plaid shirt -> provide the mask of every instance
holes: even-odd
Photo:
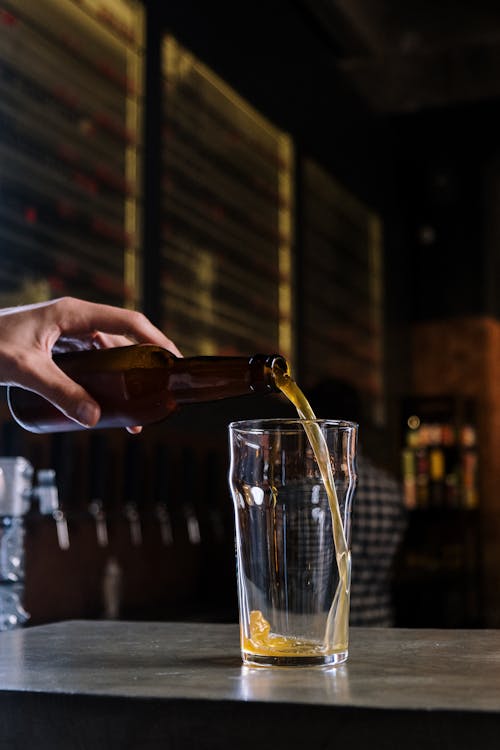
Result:
[[[337,565],[331,543],[331,520],[326,499],[323,497],[323,508],[318,507],[311,513],[310,499],[319,485],[317,478],[311,478],[310,483],[301,481],[299,487],[294,487],[293,481],[286,481],[286,500],[277,506],[273,515],[271,536],[269,515],[263,506],[252,504],[247,510],[252,514],[252,522],[248,526],[252,536],[251,545],[255,549],[268,550],[264,561],[260,555],[243,554],[247,561],[245,574],[258,591],[272,591],[273,603],[277,608],[294,612],[316,611],[330,601],[331,591],[328,584],[331,579],[331,567]],[[392,575],[394,559],[406,526],[402,493],[396,480],[358,454],[357,463],[358,479],[351,512],[351,537],[352,563],[350,624],[361,626],[393,626],[392,595]],[[283,585],[283,561],[286,561],[286,586]],[[318,540],[328,538],[328,545],[319,545]],[[275,564],[276,558],[282,562],[278,569]],[[315,575],[311,577],[311,569],[316,570]]]
[[[358,456],[357,465],[358,481],[353,503],[352,518],[352,562],[351,607],[350,624],[357,626],[390,626],[394,624],[392,598],[392,582],[394,558],[402,540],[406,525],[406,518],[401,489],[397,481],[385,471],[375,466],[363,456]]]

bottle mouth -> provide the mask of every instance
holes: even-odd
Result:
[[[290,369],[288,361],[282,355],[276,354],[269,357],[267,363],[271,370],[274,375],[290,375]]]
[[[283,389],[287,387],[291,380],[291,373],[288,361],[281,355],[272,355],[269,359],[271,360],[269,364],[271,372],[272,382],[275,389],[283,392]]]
[[[282,355],[278,354],[266,355],[258,354],[251,358],[250,362],[250,366],[253,373],[251,386],[251,390],[257,393],[265,393],[276,392],[280,390],[277,381],[290,373],[288,362]]]

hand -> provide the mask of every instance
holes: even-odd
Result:
[[[62,371],[52,360],[52,349],[62,350],[76,348],[107,348],[135,343],[149,343],[164,347],[177,356],[182,356],[175,345],[141,313],[112,306],[93,303],[69,297],[65,297],[43,303],[0,309],[0,384],[20,386],[43,396],[70,418],[87,427],[93,427],[100,418],[100,406],[85,390]],[[141,427],[131,427],[129,432],[139,432]]]

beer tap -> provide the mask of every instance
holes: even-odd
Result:
[[[90,448],[90,465],[89,469],[90,481],[90,496],[89,511],[95,522],[96,535],[98,546],[104,548],[108,547],[109,541],[107,521],[104,500],[106,492],[106,480],[108,468],[108,463],[107,459],[108,451],[105,436],[99,433],[95,433],[91,435]]]
[[[141,546],[143,541],[141,521],[139,511],[138,502],[143,493],[143,478],[140,470],[142,454],[141,456],[140,442],[135,438],[131,438],[126,442],[125,457],[125,481],[124,494],[126,499],[124,512],[129,524],[131,542],[133,546]]]
[[[132,501],[128,501],[125,506],[125,515],[129,523],[130,529],[130,538],[133,546],[142,546],[142,530],[139,512],[136,503]]]
[[[34,496],[38,498],[40,514],[45,515],[52,515],[56,525],[56,531],[59,546],[61,550],[69,550],[70,544],[68,526],[65,514],[59,505],[59,495],[56,483],[56,472],[52,469],[42,469],[37,472],[37,486],[33,489]]]
[[[201,544],[200,524],[195,510],[194,501],[194,496],[195,488],[194,481],[196,473],[195,470],[195,463],[196,457],[194,452],[191,448],[186,448],[183,455],[182,464],[182,492],[183,490],[182,505],[183,511],[186,523],[188,538],[190,543],[195,546]]]
[[[159,524],[161,541],[164,546],[170,546],[174,543],[171,519],[168,507],[169,475],[168,450],[164,444],[159,444],[156,451],[155,472],[156,476],[155,489],[156,502],[155,505],[155,514]]]
[[[63,505],[67,500],[72,489],[74,458],[75,452],[70,435],[56,434],[52,440],[52,460],[55,470],[47,470],[47,472],[53,471],[53,474],[47,473],[43,477],[47,491],[45,501],[48,509],[51,502],[50,490],[55,488],[55,478],[57,474],[59,486],[57,493],[57,505],[46,511],[52,515],[55,522],[58,542],[60,549],[65,550],[69,549],[70,543],[67,517]],[[53,492],[52,498],[56,497]]]
[[[105,548],[109,543],[106,515],[104,509],[102,500],[95,498],[89,505],[89,511],[94,519],[96,528],[96,535],[98,546]]]

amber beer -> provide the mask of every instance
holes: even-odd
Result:
[[[202,356],[178,358],[162,347],[146,344],[121,347],[73,352],[55,355],[54,360],[63,371],[87,390],[101,407],[101,417],[95,428],[126,427],[149,424],[163,420],[184,405],[217,400],[249,394],[262,394],[278,391],[272,370],[277,367],[280,372],[288,372],[288,363],[278,354],[258,354],[248,357]],[[43,433],[81,430],[85,428],[65,415],[50,402],[33,392],[16,387],[8,387],[8,405],[14,418],[24,428],[35,433]]]
[[[316,416],[306,397],[291,376],[289,368],[283,369],[278,361],[273,368],[274,378],[277,386],[296,408],[300,419],[304,420],[303,426],[316,459],[328,498],[332,520],[333,537],[339,576],[339,584],[328,617],[325,636],[325,643],[334,642],[342,645],[347,654],[349,614],[350,597],[351,555],[343,526],[328,447],[316,420]]]

